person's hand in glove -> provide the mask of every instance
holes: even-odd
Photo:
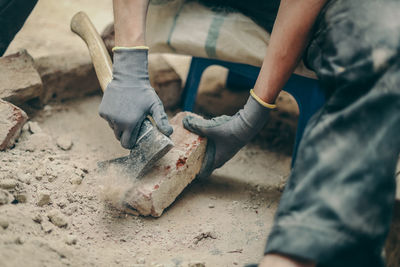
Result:
[[[230,159],[245,145],[258,133],[268,120],[270,110],[276,107],[274,105],[263,102],[251,89],[251,94],[245,106],[233,116],[221,116],[208,120],[192,116],[186,116],[183,120],[183,124],[186,129],[200,135],[208,138],[207,148],[202,167],[198,176],[201,177],[206,177],[210,175],[214,169],[221,167],[224,163]]]
[[[122,147],[129,149],[135,145],[141,125],[147,115],[151,115],[160,131],[165,135],[170,136],[173,130],[168,121],[163,105],[149,81],[148,70],[148,47],[137,47],[129,48],[117,47],[113,49],[114,54],[113,71],[113,78],[107,87],[103,96],[99,109],[100,116],[107,120],[117,139],[120,140]]]

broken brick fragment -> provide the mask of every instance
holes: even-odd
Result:
[[[26,50],[21,50],[20,52],[3,57],[0,58],[0,98],[15,104],[21,104],[31,99],[40,97],[43,91],[41,78],[35,67],[35,64],[33,59]]]
[[[26,114],[23,110],[12,104],[6,101],[0,100],[0,151],[10,148],[14,145],[15,141],[19,136],[22,128],[28,118]]]

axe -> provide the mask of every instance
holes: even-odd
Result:
[[[144,121],[141,126],[136,144],[131,150],[129,155],[122,157],[109,160],[98,163],[100,170],[105,170],[112,166],[114,166],[122,171],[128,173],[130,177],[136,178],[140,178],[152,167],[155,162],[166,154],[173,146],[172,141],[158,130],[156,126],[151,121],[152,119],[149,115]],[[88,16],[83,12],[79,12],[73,16],[71,23],[71,30],[83,39],[87,45],[94,67],[98,79],[103,93],[112,78],[112,62],[104,43]]]

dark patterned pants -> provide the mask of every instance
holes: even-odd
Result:
[[[0,0],[0,56],[2,56],[6,50],[8,46],[13,39],[16,34],[21,28],[37,2],[37,0]]]
[[[374,267],[383,266],[381,255],[384,242],[389,229],[395,196],[395,171],[400,149],[400,1],[390,0],[332,0],[327,4],[317,20],[315,34],[305,55],[307,63],[316,73],[329,98],[323,108],[309,121],[298,150],[297,160],[282,196],[273,227],[266,246],[266,253],[276,252],[313,260],[321,266],[343,267],[352,266]]]

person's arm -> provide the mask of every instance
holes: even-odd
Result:
[[[311,30],[317,16],[327,0],[282,0],[279,9],[270,40],[266,55],[254,89],[255,94],[267,103],[274,103],[281,90],[291,75],[298,63],[307,44]]]
[[[148,47],[145,46],[145,26],[148,4],[149,0],[113,0],[114,10],[115,47],[113,49],[113,79],[107,87],[103,96],[99,109],[99,113],[109,124],[113,130],[116,137],[124,148],[131,148],[135,145],[140,128],[147,115],[151,115],[160,131],[169,137],[173,130],[169,124],[167,115],[165,113],[163,105],[149,82],[148,67]]]
[[[190,116],[184,118],[183,123],[185,128],[191,131],[208,138],[207,150],[199,176],[204,177],[210,175],[214,169],[221,167],[227,161],[231,158],[258,133],[268,120],[270,109],[275,108],[275,101],[279,93],[292,73],[298,62],[306,45],[314,22],[326,0],[282,0],[280,6],[265,58],[258,78],[254,90],[249,91],[251,94],[245,106],[233,117],[224,116],[208,120]]]
[[[266,55],[258,78],[254,90],[255,94],[268,103],[274,103],[281,90],[293,72],[299,61],[310,37],[310,33],[316,18],[327,0],[282,0],[280,6],[269,44],[268,51]],[[283,255],[276,251],[276,254],[267,254],[259,265],[261,267],[275,266],[276,267],[314,267],[315,263],[294,258],[289,255]]]
[[[145,46],[145,31],[147,12],[149,0],[113,0],[114,21],[115,39],[115,47],[126,47]]]
[[[183,123],[185,128],[208,138],[206,154],[203,163],[200,176],[209,176],[214,169],[220,167],[237,153],[263,126],[268,119],[269,110],[275,107],[274,103],[281,90],[291,75],[298,63],[306,46],[312,28],[317,16],[327,0],[282,0],[280,6],[265,58],[255,86],[244,108],[233,117],[223,116],[207,120],[189,116],[184,118]],[[260,263],[260,267],[313,267],[317,265],[311,261],[301,259],[287,255],[283,255],[277,251],[273,254],[267,254]]]

